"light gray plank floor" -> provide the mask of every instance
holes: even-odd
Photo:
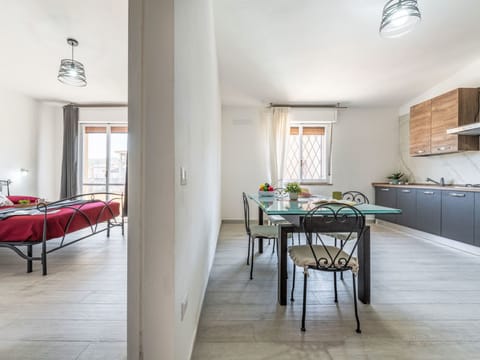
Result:
[[[420,239],[376,225],[372,226],[372,305],[361,305],[359,309],[363,334],[355,334],[351,276],[346,276],[345,281],[339,283],[339,305],[333,302],[332,274],[314,272],[310,277],[307,310],[307,332],[301,333],[300,328],[303,277],[297,269],[296,301],[283,307],[276,304],[276,255],[271,255],[271,246],[255,258],[254,279],[249,281],[249,268],[245,265],[247,242],[242,225],[230,224],[223,226],[205,298],[192,359],[199,360],[317,359],[480,359],[480,257]],[[291,266],[289,266],[289,279],[291,279]]]
[[[26,274],[26,262],[8,249],[0,248],[0,359],[16,360],[21,359],[49,360],[92,359],[126,359],[126,238],[121,236],[120,229],[112,229],[111,237],[107,239],[105,232],[48,255],[48,276],[42,276],[40,262],[34,262],[34,273]]]

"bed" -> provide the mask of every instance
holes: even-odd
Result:
[[[7,196],[15,205],[0,208],[0,248],[7,248],[12,250],[27,261],[27,272],[33,272],[33,262],[39,260],[42,264],[42,274],[47,275],[47,255],[55,251],[105,231],[110,237],[110,229],[114,227],[121,227],[122,236],[124,232],[123,199],[123,194],[105,193],[88,193],[49,203],[37,202],[37,198],[21,196]],[[32,250],[36,245],[41,247],[40,256],[34,256]],[[54,245],[47,248],[47,241],[57,240]],[[17,204],[21,199],[24,204]]]

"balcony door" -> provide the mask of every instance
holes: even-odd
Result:
[[[123,193],[125,185],[126,165],[127,155],[127,143],[128,129],[126,125],[120,124],[81,124],[80,155],[80,173],[81,193],[100,192],[104,192]]]

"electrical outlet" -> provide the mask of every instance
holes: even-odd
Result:
[[[184,301],[181,304],[181,321],[183,321],[187,310],[188,304],[188,297],[185,297]]]
[[[185,168],[184,167],[180,167],[180,184],[183,185],[187,185],[187,173]]]

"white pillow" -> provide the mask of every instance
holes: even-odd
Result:
[[[8,199],[5,195],[1,194],[0,195],[0,206],[12,206],[14,205],[13,202]]]

